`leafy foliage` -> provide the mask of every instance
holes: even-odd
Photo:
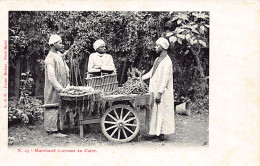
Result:
[[[28,97],[27,98],[28,102],[26,103],[19,103],[19,99],[18,99],[15,97],[9,98],[8,103],[8,122],[12,123],[17,121],[25,124],[30,123],[34,123],[34,122],[39,120],[43,120],[43,108],[41,107],[42,103],[42,101],[30,96]]]
[[[30,72],[31,71],[29,71],[25,73],[21,73],[21,78],[20,83],[21,81],[20,88],[20,93],[21,91],[19,103],[23,102],[26,103],[28,102],[27,99],[30,94],[31,96],[32,91],[32,87],[34,83],[34,81]]]
[[[169,28],[176,27],[173,32],[169,30],[167,33],[165,37],[169,37],[169,41],[173,43],[177,42],[182,45],[184,41],[185,42],[184,46],[188,46],[187,48],[191,47],[197,44],[201,45],[203,47],[207,47],[208,45],[209,25],[209,17],[207,13],[205,12],[182,12],[178,13],[173,13],[172,15],[172,19],[168,21],[168,24]]]
[[[203,90],[203,87],[194,93],[195,86],[200,82],[198,78],[202,78],[208,75],[209,64],[208,59],[209,35],[209,12],[158,12],[136,11],[115,11],[111,12],[97,11],[18,11],[9,11],[9,36],[10,34],[9,49],[10,62],[9,68],[14,69],[17,57],[22,58],[26,63],[22,64],[22,72],[26,72],[30,68],[33,80],[39,80],[42,85],[44,82],[44,60],[49,51],[48,40],[51,34],[58,34],[62,36],[65,50],[69,49],[74,42],[77,46],[71,50],[66,60],[70,67],[72,84],[77,85],[83,84],[84,77],[87,67],[88,57],[94,50],[92,45],[94,41],[101,38],[105,40],[107,44],[107,52],[112,55],[117,69],[119,83],[122,84],[127,80],[127,71],[129,68],[136,67],[140,70],[148,71],[151,67],[157,55],[153,50],[155,41],[158,37],[163,36],[170,40],[171,45],[169,50],[169,54],[173,60],[174,74],[175,99],[179,101],[191,99],[195,100],[197,93],[205,97],[208,92]]]
[[[209,113],[209,98],[210,97],[206,96],[205,97],[201,99],[197,99],[195,102],[191,102],[190,107],[190,108],[194,113],[207,114]]]
[[[141,68],[145,67],[147,60],[149,65],[153,64],[149,60],[149,52],[152,51],[154,45],[153,42],[160,36],[163,29],[163,24],[162,20],[167,16],[167,13],[151,12],[79,12],[32,12],[10,12],[10,48],[11,66],[14,66],[15,62],[13,61],[17,56],[33,58],[35,63],[40,63],[36,60],[44,59],[47,54],[49,49],[48,42],[47,42],[50,35],[56,33],[62,36],[64,43],[64,48],[67,49],[74,43],[76,43],[76,47],[72,50],[71,55],[74,55],[73,59],[75,59],[79,62],[86,62],[90,53],[94,52],[92,45],[94,41],[100,38],[104,39],[108,44],[107,49],[110,54],[113,55],[116,67],[120,70],[124,61],[130,62],[130,65]],[[119,73],[119,77],[126,77],[124,72],[123,74]],[[80,63],[81,67],[85,63]],[[85,73],[81,70],[81,74]],[[72,60],[69,58],[68,62]]]
[[[209,16],[208,12],[182,12],[174,13],[174,12],[170,14],[172,18],[165,24],[167,28],[165,36],[169,39],[172,47],[174,68],[174,79],[175,101],[180,102],[191,101],[191,108],[196,112],[206,112],[203,110],[208,110],[208,93],[209,95],[208,78],[204,75],[208,76],[209,63],[208,59],[209,36]]]
[[[34,82],[32,78],[31,77],[30,71],[29,71],[25,73],[21,73],[21,82],[20,86],[21,94],[19,100],[15,97],[11,98],[9,98],[8,105],[8,121],[11,122],[18,120],[25,124],[34,122],[37,120],[42,120],[43,118],[43,108],[41,107],[42,103],[42,101],[30,96],[32,90],[31,89]]]

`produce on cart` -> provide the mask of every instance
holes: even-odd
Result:
[[[148,94],[148,87],[141,79],[141,72],[134,68],[130,69],[132,70],[128,70],[128,80],[120,87],[109,93],[107,93],[102,97],[104,101],[108,103],[109,107],[105,112],[102,117],[101,122],[101,128],[103,133],[108,140],[116,142],[127,142],[132,140],[136,137],[139,132],[141,124],[140,116],[142,113],[145,119],[141,121],[145,121],[145,126],[142,127],[148,130],[148,120],[149,110],[151,110],[153,102],[153,94]],[[140,106],[147,106],[148,110],[145,112],[140,112]],[[117,104],[112,105],[116,102]]]
[[[114,74],[98,77],[86,78],[86,87],[70,87],[66,93],[60,93],[60,109],[63,109],[67,105],[74,105],[74,107],[77,111],[79,115],[80,136],[84,138],[84,133],[83,126],[87,124],[100,123],[102,131],[106,138],[111,141],[123,143],[124,142],[128,142],[134,139],[138,135],[139,131],[146,132],[148,128],[149,112],[152,108],[153,100],[153,94],[148,92],[148,87],[141,79],[141,72],[134,68],[128,71],[128,81],[120,87],[118,87],[117,76]],[[141,112],[140,106],[147,109],[142,111]]]
[[[129,69],[127,74],[128,76],[128,80],[120,87],[119,87],[110,93],[107,94],[115,94],[113,95],[119,94],[123,95],[136,94],[140,94],[140,95],[148,93],[148,85],[144,83],[141,79],[141,75],[142,75],[140,71],[136,68],[131,68],[133,69]]]
[[[120,87],[111,92],[110,94],[114,94],[114,95],[118,94],[122,94],[126,95],[131,94],[140,94],[140,95],[148,93],[148,86],[143,82],[142,81],[131,78],[128,78],[127,82]]]
[[[100,90],[95,90],[91,87],[77,86],[72,86],[71,88],[70,86],[67,92],[63,92],[59,94],[60,96],[60,101],[66,101],[60,104],[67,104],[73,105],[77,108],[81,108],[82,107],[83,112],[85,116],[90,116],[95,112],[101,114],[100,111],[101,110],[95,110],[94,105],[97,104],[99,105],[102,104],[101,96],[103,92]],[[99,109],[103,107],[98,106],[97,108]]]
[[[69,87],[67,92],[63,92],[63,94],[74,95],[82,95],[93,92],[95,90],[91,87],[76,86],[72,86],[70,87]]]

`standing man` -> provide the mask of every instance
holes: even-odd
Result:
[[[149,132],[150,138],[159,138],[159,140],[163,141],[165,140],[164,135],[167,134],[171,134],[175,132],[174,109],[173,85],[173,79],[172,62],[170,58],[167,53],[167,50],[169,46],[169,43],[167,39],[161,37],[156,41],[156,45],[155,49],[157,53],[160,53],[160,56],[156,59],[152,68],[149,72],[142,77],[143,80],[150,78],[149,88],[149,92],[153,92],[155,96],[155,101],[153,109],[151,113],[150,127]]]
[[[69,69],[64,59],[64,54],[59,53],[62,49],[62,40],[60,36],[58,35],[51,35],[50,39],[49,40],[50,50],[45,60],[45,76],[44,99],[44,103],[45,105],[58,103],[59,93],[59,92],[63,92],[67,91],[66,87],[69,86]],[[59,133],[57,132],[65,129],[64,125],[66,117],[65,119],[66,110],[59,110],[57,106],[55,107],[51,106],[53,107],[45,107],[44,114],[44,127],[47,133],[54,133],[59,137],[63,137],[67,135]]]
[[[90,54],[89,58],[88,67],[88,74],[94,76],[99,76],[102,74],[111,74],[116,71],[112,56],[110,54],[106,54],[106,46],[105,42],[101,39],[98,40],[93,43],[93,46],[96,52],[91,54]]]

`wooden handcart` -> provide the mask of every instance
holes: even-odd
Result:
[[[104,96],[102,99],[110,105],[103,114],[101,120],[101,128],[103,133],[108,140],[116,142],[127,142],[133,140],[137,136],[140,131],[142,135],[148,131],[149,117],[149,112],[152,108],[153,98],[153,93],[146,93],[148,94],[140,95],[133,94],[127,95],[116,95]],[[141,110],[141,107],[146,108]]]
[[[84,136],[84,130],[83,126],[87,124],[91,124],[100,123],[101,125],[102,132],[108,140],[115,142],[128,142],[132,140],[137,136],[140,131],[142,135],[148,131],[149,117],[149,112],[152,108],[153,98],[153,94],[149,93],[142,95],[131,94],[129,95],[109,95],[101,96],[98,92],[96,93],[81,95],[70,96],[62,94],[60,96],[60,109],[64,109],[67,105],[66,103],[72,102],[76,103],[75,106],[77,110],[79,115],[79,119],[80,137],[83,138]],[[89,101],[94,96],[100,102],[99,107],[95,107],[95,101]],[[94,110],[91,113],[90,109],[93,109],[90,105],[94,106]]]
[[[72,102],[77,103],[76,109],[77,109],[79,115],[79,119],[80,137],[83,138],[84,136],[84,130],[83,126],[87,124],[100,123],[102,132],[107,139],[114,142],[118,142],[122,143],[131,141],[139,134],[137,133],[143,134],[148,131],[149,119],[149,111],[152,110],[153,104],[153,94],[149,93],[142,95],[133,94],[127,95],[106,95],[97,89],[94,93],[79,95],[72,95],[60,94],[60,109],[64,109],[66,107],[66,103]],[[99,83],[103,82],[108,84],[110,90],[113,89],[114,85],[103,80],[99,79]],[[102,84],[96,87],[104,87]],[[105,77],[111,80],[114,78]],[[96,81],[90,80],[94,83]]]

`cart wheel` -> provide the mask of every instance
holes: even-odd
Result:
[[[127,105],[119,104],[113,106],[106,110],[106,111],[103,115],[101,121],[101,125],[102,131],[106,138],[111,141],[123,143],[128,142],[135,138],[139,131],[140,127],[140,121],[135,110],[131,107]]]

